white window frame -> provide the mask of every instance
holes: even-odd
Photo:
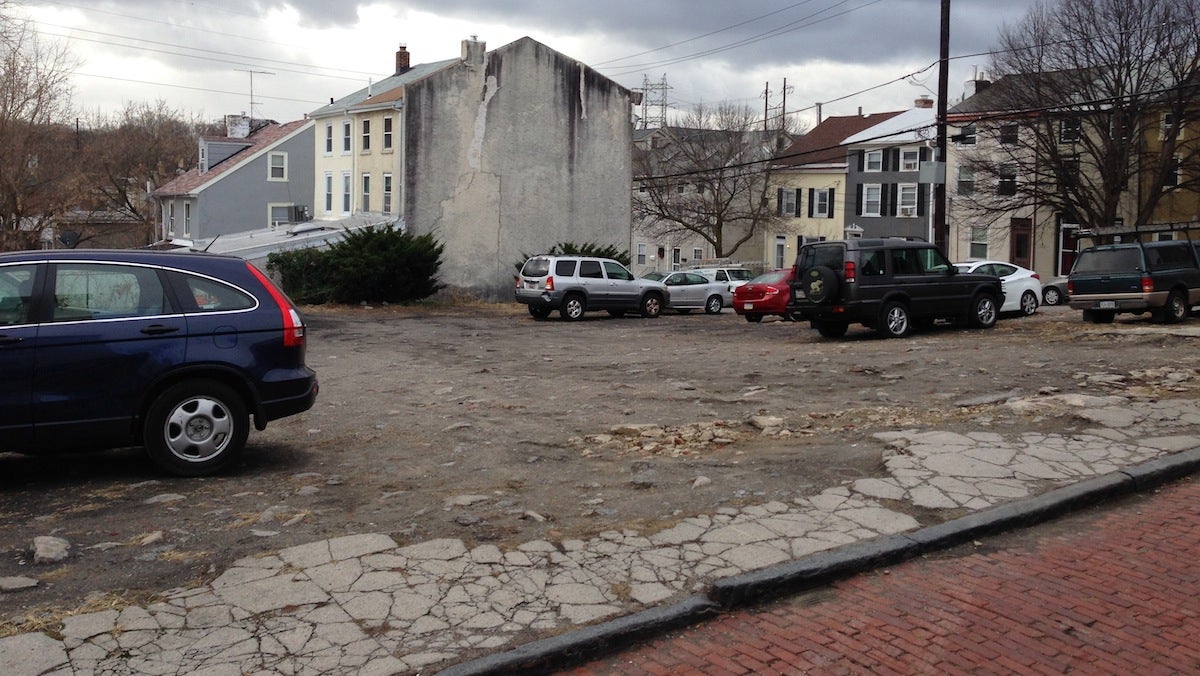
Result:
[[[352,213],[352,193],[353,189],[351,172],[347,171],[342,171],[342,213],[347,215]]]
[[[774,250],[775,268],[780,269],[785,267],[787,243],[787,235],[776,235],[775,238]]]
[[[970,235],[969,250],[970,258],[985,260],[989,258],[988,253],[989,234],[987,226],[972,226],[970,229]]]
[[[324,211],[329,214],[333,213],[333,189],[334,185],[332,172],[325,172],[324,176],[325,180],[325,207]]]
[[[393,148],[393,116],[384,116],[382,124],[382,148],[383,152],[390,152]]]
[[[693,248],[692,257],[693,264],[694,263],[704,259],[704,250],[701,248]]]
[[[349,119],[343,121],[342,155],[346,155],[350,153],[352,148],[352,123]]]
[[[324,156],[330,156],[333,154],[333,139],[334,135],[332,122],[325,125],[325,141]]]
[[[266,205],[267,211],[267,220],[269,229],[275,230],[277,223],[273,213],[276,209],[285,208],[287,212],[286,217],[278,223],[286,223],[290,222],[291,210],[294,205],[293,203],[269,203]]]
[[[647,262],[647,245],[644,243],[636,243],[636,265],[645,265]]]
[[[897,216],[904,218],[915,218],[918,214],[918,198],[919,192],[917,183],[899,184],[897,192]]]
[[[865,152],[864,159],[864,172],[875,173],[883,172],[883,156],[884,154],[882,150],[871,150]]]
[[[361,193],[360,212],[370,212],[370,204],[371,176],[369,172],[362,172],[360,181]]]
[[[361,138],[361,151],[368,154],[371,150],[371,139],[370,118],[361,120],[362,125]]]
[[[813,217],[828,218],[832,212],[832,206],[830,198],[830,189],[816,189],[813,194],[813,202],[812,206],[813,212]]]
[[[784,187],[781,192],[781,201],[780,208],[782,217],[787,218],[795,217],[797,206],[797,192],[794,188]]]
[[[910,172],[919,171],[920,163],[920,150],[915,149],[901,149],[901,171]]]
[[[869,217],[878,217],[882,215],[882,184],[863,184],[863,194],[862,215]],[[873,211],[871,205],[874,201],[874,206]],[[872,199],[871,193],[874,193],[874,199]]]
[[[681,248],[677,247],[672,248],[671,269],[673,271],[677,271],[681,269],[681,263],[682,257],[681,252]]]
[[[173,200],[167,203],[167,212],[168,232],[175,235],[175,202]]]
[[[389,172],[385,172],[382,176],[382,208],[383,212],[388,214],[392,213],[393,174]]]
[[[191,202],[184,201],[183,205],[184,209],[184,227],[183,232],[185,237],[190,236],[191,230]]]
[[[268,153],[268,181],[275,182],[286,182],[288,179],[288,156],[286,152],[276,151]],[[276,176],[276,170],[280,172]]]

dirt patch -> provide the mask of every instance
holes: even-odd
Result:
[[[535,321],[517,304],[442,307],[308,308],[309,362],[320,376],[321,392],[314,410],[252,434],[243,462],[225,476],[180,480],[158,473],[137,448],[76,457],[0,455],[0,576],[38,579],[36,588],[0,594],[0,633],[73,610],[144,601],[158,591],[205,582],[238,558],[348,533],[385,532],[402,543],[445,537],[510,546],[534,539],[584,538],[611,529],[656,530],[688,516],[749,503],[800,498],[853,479],[882,475],[882,445],[871,436],[876,431],[913,428],[1064,432],[1092,426],[1058,409],[1019,416],[998,405],[1007,396],[1076,391],[1098,394],[1135,389],[1140,396],[1195,396],[1194,379],[1167,383],[1153,368],[1194,373],[1199,359],[1193,342],[1136,318],[1108,327],[1085,324],[1067,308],[1046,308],[1031,318],[1006,318],[989,332],[940,327],[904,340],[887,340],[857,327],[843,340],[823,340],[804,323],[748,323],[733,313],[669,315],[653,320],[589,316],[581,322]],[[30,550],[35,537],[50,535],[69,540],[72,554],[61,564],[34,564]],[[905,508],[925,523],[956,515]]]

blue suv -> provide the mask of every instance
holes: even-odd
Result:
[[[317,375],[305,365],[305,326],[295,306],[262,272],[241,258],[197,253],[77,250],[0,253],[0,434],[0,450],[37,454],[143,445],[152,460],[167,471],[184,476],[209,475],[231,466],[245,445],[251,416],[257,429],[264,430],[268,422],[310,409],[318,393]]]

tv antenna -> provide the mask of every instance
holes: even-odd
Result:
[[[254,107],[260,102],[255,101],[254,96],[254,75],[274,75],[274,72],[254,70],[252,69],[234,69],[240,72],[246,72],[249,74],[250,90],[249,116],[252,120],[255,119]]]

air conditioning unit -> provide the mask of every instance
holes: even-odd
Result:
[[[899,210],[899,216],[904,217],[914,217],[917,215],[917,211],[916,207],[900,207]]]

